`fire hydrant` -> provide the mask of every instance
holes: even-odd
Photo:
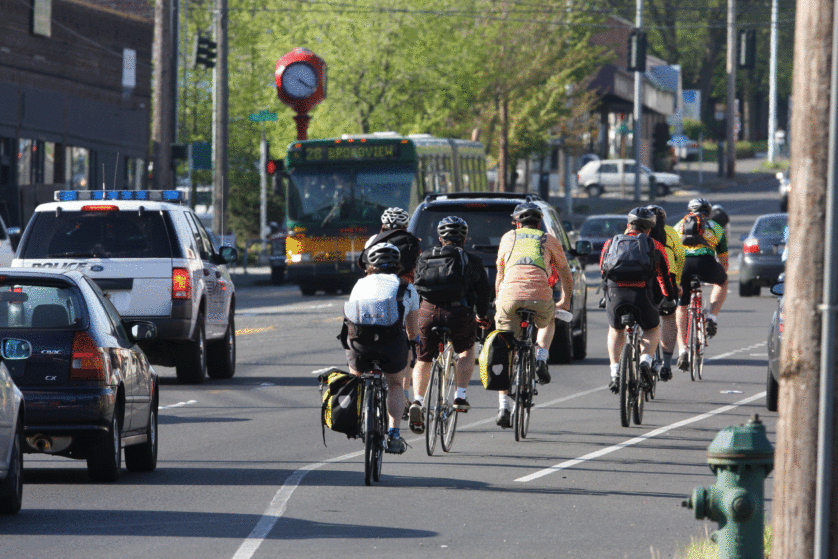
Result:
[[[708,465],[717,478],[717,483],[710,487],[696,487],[689,500],[683,501],[682,506],[693,509],[696,520],[707,518],[719,524],[719,528],[711,537],[719,546],[719,559],[764,559],[764,480],[773,468],[773,450],[758,415],[754,415],[746,425],[728,427],[719,432],[708,448]]]

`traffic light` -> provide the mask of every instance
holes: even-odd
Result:
[[[628,53],[627,70],[631,72],[646,72],[646,60],[647,40],[646,33],[638,29],[633,29],[629,35],[628,44]]]
[[[756,31],[751,29],[749,30],[740,30],[738,36],[738,43],[739,47],[738,51],[737,66],[740,69],[755,69]]]
[[[284,164],[283,159],[269,159],[266,164],[266,170],[268,175],[274,175],[278,172],[283,170]]]
[[[198,35],[195,42],[194,61],[194,67],[201,65],[209,69],[215,67],[217,52],[217,43],[206,37]]]

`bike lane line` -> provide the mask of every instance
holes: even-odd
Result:
[[[654,430],[642,435],[585,455],[581,457],[563,462],[515,480],[513,481],[525,483],[565,469],[570,468],[584,462],[595,459],[647,440],[673,430],[708,418],[734,409],[740,406],[765,397],[766,391],[754,395],[725,406],[720,407],[710,411]]]

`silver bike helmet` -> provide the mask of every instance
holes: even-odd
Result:
[[[693,213],[703,213],[709,215],[711,211],[711,205],[709,201],[705,199],[701,198],[697,198],[692,200],[688,204],[688,210]]]
[[[391,228],[406,228],[409,221],[409,215],[407,211],[398,207],[386,208],[381,217],[382,224]]]
[[[390,243],[378,243],[369,248],[366,255],[367,261],[370,265],[374,266],[380,269],[385,270],[398,267],[400,262],[400,251],[396,246]]]
[[[449,216],[442,219],[439,223],[437,229],[437,234],[441,239],[453,242],[463,242],[467,238],[468,232],[468,224],[461,218],[457,216]]]
[[[654,212],[647,207],[637,207],[628,214],[628,224],[638,224],[644,228],[653,229],[656,223],[656,217]]]

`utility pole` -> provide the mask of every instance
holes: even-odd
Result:
[[[737,44],[736,21],[736,0],[728,0],[727,27],[727,56],[726,60],[727,82],[727,108],[726,163],[725,175],[729,178],[735,177],[736,142],[735,133],[736,107],[736,64]]]
[[[227,233],[224,229],[228,226],[227,209],[229,185],[227,180],[228,166],[228,48],[227,25],[228,21],[227,0],[217,0],[217,61],[214,71],[214,110],[213,153],[214,160],[213,191],[213,218],[212,227],[213,231],[219,238]]]
[[[173,65],[176,69],[176,62],[172,64],[172,0],[155,0],[155,20],[152,59],[153,57],[153,94],[152,147],[153,176],[152,189],[162,189],[173,188],[173,173],[171,167],[171,145],[174,139],[173,117],[175,98],[172,90],[173,82],[171,74]]]
[[[769,163],[773,163],[775,159],[776,149],[776,142],[775,135],[777,127],[777,121],[776,117],[777,107],[777,93],[776,88],[777,70],[777,37],[778,15],[778,0],[772,0],[770,42],[769,92],[769,111],[768,134],[768,148],[767,159]]]
[[[836,105],[838,97],[833,47],[837,45],[834,0],[810,0],[796,5],[793,92],[795,103],[791,124],[792,197],[789,216],[790,236],[785,289],[785,323],[781,360],[772,520],[773,538],[772,559],[809,558],[824,559],[838,556],[838,538],[828,536],[837,530],[835,463],[828,463],[836,447],[834,417],[829,413],[835,404],[835,392],[830,390],[819,399],[819,392],[830,389],[823,380],[834,381],[835,367],[834,349],[823,344],[834,344],[834,338],[823,338],[823,326],[835,326],[836,300],[834,271],[836,252],[835,224],[836,186]],[[818,453],[819,438],[827,436],[824,446],[827,456]]]
[[[641,188],[641,176],[640,167],[641,163],[642,131],[642,98],[643,90],[642,86],[643,72],[639,71],[634,71],[634,78],[633,142],[635,165],[634,190],[634,200],[637,201],[641,200],[642,193]],[[642,32],[643,19],[642,14],[642,0],[637,0],[636,9],[636,28],[638,32]],[[645,59],[642,64],[645,68]]]

